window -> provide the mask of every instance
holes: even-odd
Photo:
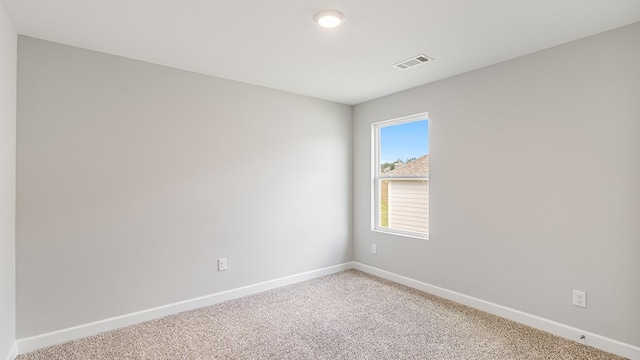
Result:
[[[424,238],[428,238],[429,228],[429,184],[428,124],[427,113],[375,123],[372,128],[373,136],[373,157],[374,161],[373,176],[373,230],[402,235]]]

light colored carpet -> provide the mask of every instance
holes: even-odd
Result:
[[[622,359],[616,356],[434,296],[354,270],[344,272],[199,309],[65,343],[18,356],[16,360],[59,359],[72,360],[79,359],[366,359]]]

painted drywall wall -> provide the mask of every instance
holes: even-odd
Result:
[[[234,288],[350,261],[352,257],[351,226],[351,107],[241,83],[173,69],[21,36],[18,47],[17,296],[17,337],[24,338]],[[217,258],[228,258],[228,271],[217,272]]]
[[[16,93],[17,39],[16,32],[2,4],[0,4],[0,359],[4,359],[13,348],[15,341],[15,318],[16,314],[15,299],[15,209],[16,187]]]
[[[354,108],[354,259],[362,263],[634,345],[640,345],[640,184],[640,24],[635,24],[359,105]],[[430,114],[430,241],[371,232],[371,123],[426,111]],[[572,289],[587,291],[588,309],[572,306]],[[377,256],[370,253],[370,244],[377,244]]]

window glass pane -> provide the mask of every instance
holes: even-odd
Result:
[[[391,172],[395,174],[405,173],[401,168],[419,158],[428,154],[428,120],[421,120],[412,122],[380,127],[379,141],[380,151],[380,165],[381,174],[385,174]],[[425,175],[426,168],[405,167],[407,172],[420,172],[415,175]]]
[[[408,122],[385,125],[381,123],[378,127],[378,138],[377,149],[378,153],[377,186],[377,227],[427,235],[428,231],[428,182],[429,166],[428,143],[428,119]]]

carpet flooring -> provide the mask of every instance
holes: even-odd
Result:
[[[17,360],[62,359],[66,360],[113,359],[407,359],[623,359],[614,355],[437,297],[354,270],[344,272],[127,327],[68,342],[18,356]]]

